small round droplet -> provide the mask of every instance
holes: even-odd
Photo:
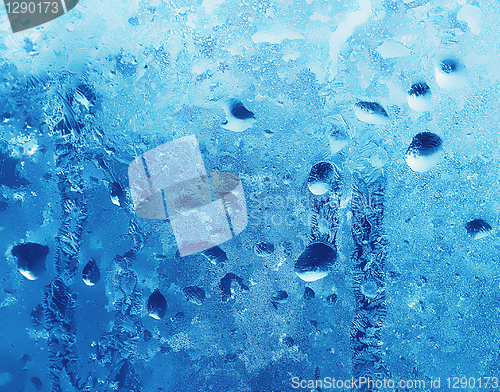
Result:
[[[442,88],[450,90],[451,89],[457,89],[461,88],[465,86],[467,82],[467,75],[465,66],[456,58],[451,56],[449,57],[444,57],[436,64],[435,69],[436,83]]]
[[[254,250],[257,255],[261,257],[267,257],[271,256],[274,252],[275,248],[274,244],[270,242],[259,242],[255,244]]]
[[[492,230],[492,227],[485,220],[481,219],[474,219],[466,224],[466,229],[468,234],[475,240],[483,238],[491,234]]]
[[[331,154],[333,155],[340,151],[348,144],[350,140],[346,130],[342,127],[334,125],[329,135],[329,142],[331,150]]]
[[[326,297],[326,301],[328,305],[334,305],[338,300],[338,295],[334,293],[332,294],[331,294]]]
[[[408,92],[407,100],[410,107],[414,110],[420,112],[429,111],[431,107],[431,95],[432,97],[430,87],[424,82],[413,83]]]
[[[271,302],[275,309],[278,309],[278,304],[283,303],[285,302],[288,297],[288,293],[286,291],[282,290],[280,290],[271,298]]]
[[[310,300],[315,298],[315,294],[314,290],[308,287],[305,287],[303,296],[304,300]]]
[[[205,292],[203,289],[197,286],[188,286],[183,289],[184,293],[188,301],[189,301],[197,305],[203,305],[203,301],[204,301],[206,297]]]
[[[112,182],[110,186],[111,190],[111,199],[113,203],[114,204],[118,206],[122,206],[124,202],[125,195],[123,190],[121,186],[118,182]]]
[[[92,257],[82,271],[82,276],[83,280],[86,285],[91,286],[95,285],[100,279],[100,271],[95,260]]]
[[[332,164],[328,162],[319,162],[313,166],[310,172],[308,179],[308,187],[311,192],[315,195],[322,195],[330,191],[331,187],[335,174],[334,168]]]
[[[219,286],[222,292],[223,300],[227,301],[231,298],[233,294],[232,285],[233,281],[237,283],[242,291],[248,291],[249,287],[245,284],[242,278],[237,275],[233,273],[227,273],[220,281]]]
[[[264,137],[265,135],[268,139],[269,138],[273,136],[275,132],[269,129],[266,129],[262,132],[264,132]]]
[[[241,101],[237,100],[232,100],[230,103],[230,111],[233,116],[238,119],[243,120],[251,118],[255,118],[254,113],[245,108],[245,107]]]
[[[293,338],[288,336],[284,338],[283,337],[282,342],[288,347],[292,347],[294,344],[295,343]]]
[[[167,301],[163,296],[157,288],[150,296],[148,300],[147,306],[148,314],[153,318],[158,320],[164,317],[166,313],[167,307]]]
[[[309,282],[321,279],[328,275],[328,270],[330,266],[335,260],[337,256],[336,251],[329,245],[321,243],[314,243],[307,246],[303,253],[299,257],[295,265],[295,273],[303,280]]]
[[[360,101],[355,103],[354,108],[355,114],[357,118],[361,121],[371,124],[377,125],[381,125],[389,123],[389,118],[387,113],[385,109],[377,102]]]
[[[177,312],[170,320],[174,323],[181,323],[185,318],[185,314],[182,312]]]
[[[217,265],[221,265],[225,263],[228,259],[226,254],[219,246],[215,246],[215,247],[209,249],[202,252],[202,253],[212,264]]]
[[[236,132],[242,132],[251,127],[255,121],[255,117],[254,113],[245,108],[245,107],[241,101],[236,99],[231,99],[222,105],[226,113],[226,119],[223,123],[222,127],[229,130]]]
[[[273,301],[278,301],[278,302],[286,300],[288,298],[288,294],[287,292],[283,290],[279,290],[272,298]]]
[[[442,139],[436,134],[429,132],[423,132],[414,136],[411,143],[406,152],[405,159],[408,165],[413,171],[420,172],[426,172],[435,166],[438,162],[442,152]]]

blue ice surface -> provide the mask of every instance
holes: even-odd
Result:
[[[425,381],[440,379],[442,388],[467,378],[464,390],[497,390],[494,377],[499,377],[499,202],[499,76],[495,55],[498,51],[500,8],[493,2],[430,0],[275,1],[231,2],[226,0],[113,2],[81,0],[71,12],[42,26],[12,35],[5,11],[0,7],[0,242],[3,249],[0,306],[0,391],[245,391],[258,392],[311,391],[318,380],[360,378]],[[194,133],[208,171],[238,173],[244,186],[249,223],[241,234],[214,251],[180,258],[170,221],[139,219],[134,213],[127,174],[128,164],[149,149]],[[322,241],[336,248],[336,257],[324,278],[306,283],[295,274],[295,263],[309,244]],[[443,139],[443,152],[436,165],[424,173],[411,170],[404,156],[415,134],[432,131]],[[21,275],[14,247],[25,242],[49,246],[45,269],[35,281]],[[340,175],[326,195],[312,195],[307,184],[311,168],[319,162],[333,162]],[[418,113],[407,105],[408,92],[414,83],[426,83],[431,92],[430,109]],[[491,226],[487,236],[474,240],[466,231],[466,223],[481,218]],[[454,58],[465,64],[466,74],[439,74],[439,64]],[[93,286],[84,283],[82,272],[92,258],[101,273]],[[388,120],[369,110],[355,111],[357,102],[376,102],[386,112]],[[168,305],[150,304],[160,318],[149,317],[148,301],[158,289]],[[232,114],[230,104],[242,102]]]

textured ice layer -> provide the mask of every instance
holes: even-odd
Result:
[[[39,28],[10,35],[4,8],[0,7],[0,244],[4,245],[0,296],[1,346],[9,348],[0,361],[1,382],[10,390],[69,390],[168,391],[235,390],[291,391],[293,378],[319,380],[326,376],[347,380],[357,374],[398,380],[433,377],[497,375],[500,332],[498,320],[498,170],[500,163],[498,129],[499,74],[496,65],[499,11],[492,2],[404,1],[273,2],[181,1],[110,2],[82,0],[71,12]],[[194,133],[204,162],[213,171],[239,173],[248,204],[248,228],[237,237],[205,252],[181,258],[170,220],[147,221],[135,215],[126,170],[129,164],[152,148]],[[293,265],[312,240],[336,245],[337,257],[323,278],[308,283],[297,276]],[[416,134],[429,131],[445,140],[440,163],[426,173],[412,173],[405,160],[405,152]],[[43,272],[35,282],[18,273],[18,261],[8,251],[21,242],[42,244],[50,249]],[[342,171],[343,191],[312,195],[307,186],[311,168],[319,162],[330,162]],[[423,79],[433,92],[429,106],[429,96],[407,94],[413,83]],[[467,234],[467,223],[479,217],[492,227]],[[150,318],[147,301],[157,287],[168,304],[166,309],[153,300]],[[388,116],[367,106],[352,110],[358,100],[380,104]],[[92,275],[93,267],[82,271],[93,258],[101,271],[99,281]],[[441,59],[458,58],[467,70],[451,64],[439,65]],[[343,133],[333,134],[331,126],[343,118]],[[376,185],[383,174],[387,180],[382,192]]]

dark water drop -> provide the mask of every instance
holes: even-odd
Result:
[[[95,260],[95,259],[92,258],[83,269],[82,274],[83,281],[84,281],[86,285],[91,286],[95,285],[100,279],[100,271]]]
[[[408,155],[421,156],[428,156],[433,154],[441,148],[442,144],[442,139],[437,135],[433,133],[429,132],[423,132],[414,136],[406,154]]]
[[[35,280],[46,270],[45,263],[46,258],[49,252],[49,247],[47,246],[35,243],[22,243],[14,246],[11,253],[18,259],[18,267],[23,276],[31,280]]]
[[[254,118],[254,113],[245,108],[242,102],[238,100],[232,100],[230,104],[230,111],[233,116],[238,119],[245,120],[245,119]]]
[[[164,317],[166,313],[167,307],[167,302],[165,298],[157,288],[150,296],[148,300],[147,306],[148,312],[151,317],[156,319],[160,319]]]

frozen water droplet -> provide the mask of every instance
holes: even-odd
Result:
[[[243,120],[255,117],[253,112],[252,112],[245,108],[245,107],[241,101],[237,100],[232,100],[230,103],[230,111],[231,115],[238,119]]]
[[[30,380],[33,384],[35,386],[36,390],[41,391],[43,386],[43,384],[41,380],[37,377],[31,377]]]
[[[233,273],[227,273],[220,281],[220,282],[219,286],[221,290],[223,295],[223,298],[225,301],[230,300],[228,299],[232,297],[232,286],[233,280],[237,282],[241,290],[245,291],[249,291],[249,287],[243,283],[243,279],[235,274]]]
[[[282,342],[288,347],[292,347],[294,344],[295,343],[293,338],[288,336],[284,338],[283,337]]]
[[[111,199],[114,205],[120,206],[124,204],[125,196],[124,192],[121,186],[118,182],[115,182],[111,183]]]
[[[313,166],[310,172],[308,179],[308,187],[311,192],[316,195],[322,195],[326,193],[331,189],[332,181],[333,181],[335,172],[332,164],[328,162],[319,162]]]
[[[314,243],[307,246],[303,253],[299,257],[295,265],[295,272],[302,280],[310,282],[318,280],[328,275],[328,268],[335,260],[337,256],[335,251],[331,246],[321,243]]]
[[[226,113],[226,120],[223,124],[223,128],[236,132],[242,132],[251,127],[255,121],[254,113],[245,108],[242,102],[236,99],[232,99],[222,106]]]
[[[492,228],[485,220],[481,219],[474,219],[466,224],[466,229],[468,234],[475,240],[483,238],[491,234]]]
[[[167,301],[163,296],[157,288],[150,296],[148,300],[147,306],[148,314],[153,318],[158,320],[164,317],[166,313],[167,307]]]
[[[255,244],[254,249],[255,252],[258,256],[262,257],[266,257],[270,256],[274,253],[275,247],[273,243],[269,242],[259,242]]]
[[[288,298],[288,294],[287,292],[283,290],[279,290],[272,298],[273,301],[283,301]]]
[[[287,292],[283,290],[279,290],[271,299],[271,302],[276,310],[278,307],[278,303],[283,303],[288,298],[288,294]]]
[[[274,134],[274,132],[272,130],[266,129],[262,132],[264,132],[264,136],[266,136],[268,138],[272,137]]]
[[[135,17],[131,17],[128,19],[128,23],[129,23],[133,26],[138,26],[139,24],[140,23],[138,18],[134,16]]]
[[[203,289],[197,286],[188,286],[183,289],[183,291],[188,301],[195,303],[197,305],[202,305],[206,297],[205,292]]]
[[[329,135],[329,142],[331,150],[331,154],[334,155],[345,147],[348,143],[350,139],[345,129],[342,127],[334,125]]]
[[[410,107],[415,111],[420,112],[429,111],[431,107],[431,96],[432,96],[430,88],[425,82],[419,82],[411,85],[410,89],[408,92],[407,100]]]
[[[438,85],[442,88],[447,89],[457,89],[461,88],[465,86],[467,81],[467,75],[465,66],[456,58],[452,57],[443,57],[438,63],[435,67],[435,71],[436,81]]]
[[[438,163],[442,150],[442,139],[436,134],[429,132],[423,132],[414,136],[410,145],[405,155],[405,159],[408,165],[413,171],[420,172],[425,172],[431,169]]]
[[[334,293],[332,294],[331,294],[326,297],[326,301],[328,305],[334,305],[338,300],[338,295]]]
[[[356,117],[361,121],[371,124],[377,125],[381,125],[389,123],[389,118],[387,113],[385,109],[379,104],[376,102],[360,101],[354,104],[354,109]]]
[[[315,294],[314,290],[308,287],[305,287],[303,297],[306,300],[310,300],[315,298]]]
[[[202,253],[212,264],[216,265],[220,265],[224,263],[228,260],[226,253],[218,246],[216,246],[209,249],[202,252]]]
[[[86,285],[91,286],[95,285],[100,279],[100,271],[94,258],[90,259],[86,266],[83,268],[82,275],[83,280]]]
[[[183,312],[177,312],[170,320],[175,323],[181,323],[185,318],[185,316]]]
[[[46,258],[49,252],[49,247],[35,243],[25,243],[14,246],[11,252],[18,260],[18,267],[21,274],[30,280],[35,280],[39,278],[42,273],[46,270],[45,263]]]

